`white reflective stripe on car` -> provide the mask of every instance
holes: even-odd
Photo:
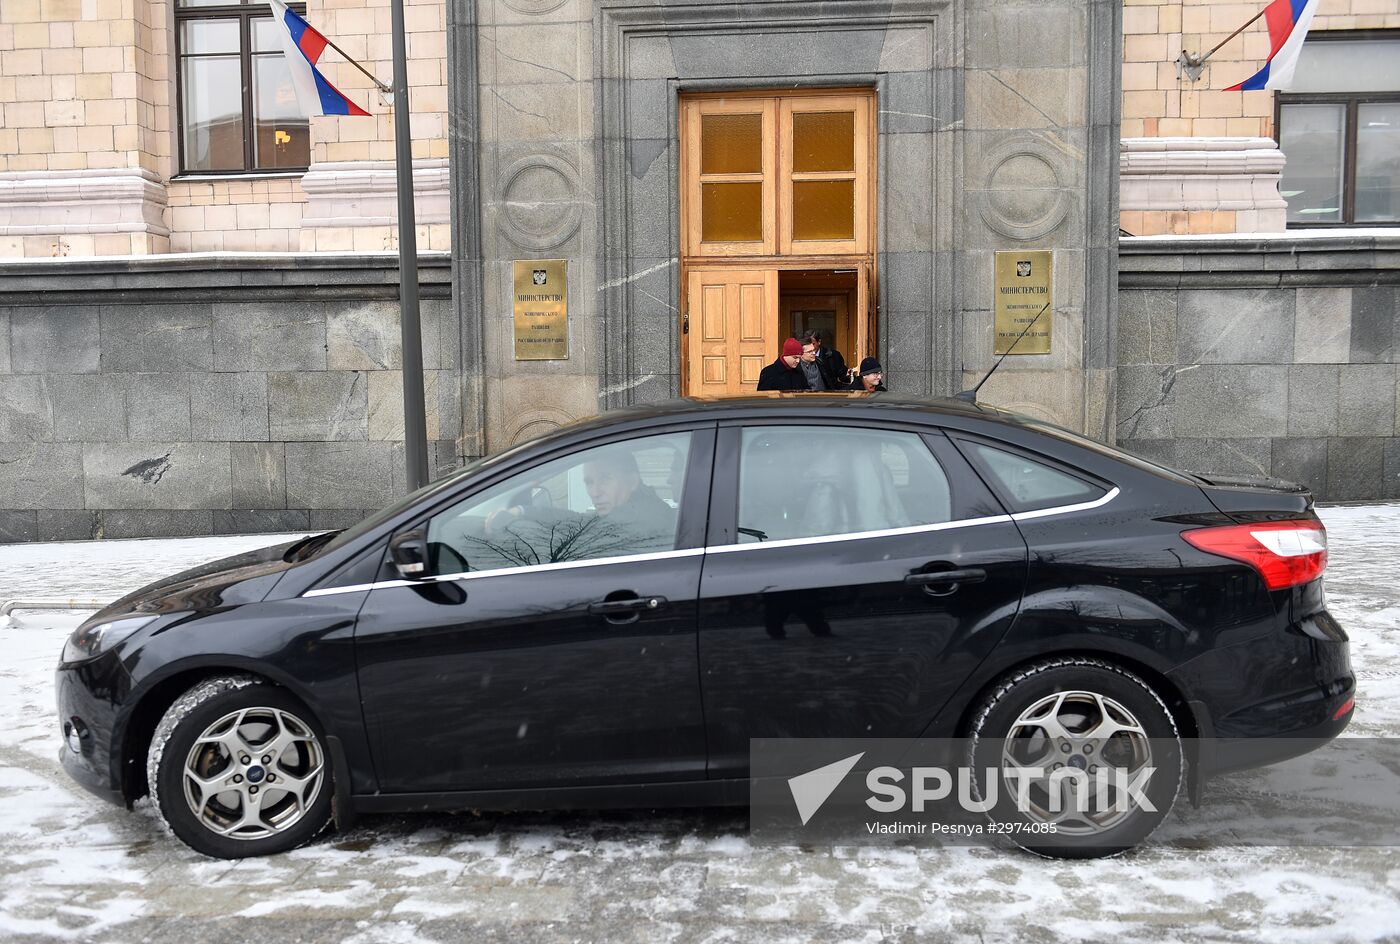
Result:
[[[1097,508],[1106,504],[1118,495],[1120,490],[1115,486],[1099,499],[1093,501],[1018,513],[1013,513],[1010,517],[1017,521],[1068,513]]]
[[[730,553],[831,543],[952,530],[1071,513],[1101,507],[1117,496],[1120,490],[1115,487],[1095,501],[1025,512],[890,529],[836,534],[758,543],[724,545],[575,561],[567,561],[435,576],[416,580],[398,579],[350,586],[315,589],[302,593],[303,598],[420,585],[428,583],[464,581],[494,575],[539,573],[587,567],[683,558],[712,553]]]
[[[933,524],[859,532],[852,532],[742,544],[715,546],[706,548],[706,553],[725,553],[755,550],[803,546],[814,544],[842,542],[956,529],[996,523],[1009,523],[1012,519],[1008,514],[971,519],[965,519]]]
[[[416,580],[401,579],[349,586],[317,589],[302,593],[303,597],[322,596],[334,594],[419,585],[428,583],[465,581],[481,577],[506,574],[529,574],[612,564],[624,564],[698,556],[706,553],[703,547],[640,554],[573,561],[568,561],[431,576]]]

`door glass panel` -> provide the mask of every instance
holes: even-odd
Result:
[[[701,185],[702,240],[706,242],[729,241],[762,241],[762,183],[748,183],[705,183]]]
[[[185,170],[215,170],[243,168],[244,135],[241,84],[241,66],[238,56],[183,58],[181,64],[183,159]]]
[[[252,57],[254,88],[253,98],[255,129],[254,145],[255,167],[264,168],[305,167],[309,165],[309,124],[301,112],[292,83],[290,70],[285,57],[280,55],[256,55]]]
[[[794,172],[855,171],[854,144],[854,112],[834,112],[830,113],[793,113],[793,168]]]
[[[1400,103],[1384,103],[1358,104],[1355,215],[1356,222],[1391,222],[1400,220]]]
[[[465,500],[430,520],[427,538],[431,573],[442,575],[640,554],[674,549],[691,433],[674,433],[601,446],[541,464]]]
[[[946,476],[920,437],[911,433],[843,427],[779,426],[745,428],[742,439],[738,517],[740,544],[873,531],[938,523],[950,520],[950,497]]]
[[[1103,487],[1016,454],[979,444],[968,444],[994,478],[1015,503],[1014,511],[1027,511],[1094,500],[1107,493]]]
[[[1281,106],[1280,127],[1280,146],[1287,157],[1281,180],[1280,191],[1288,203],[1288,222],[1340,222],[1342,218],[1342,188],[1345,106],[1340,104],[1289,104]]]
[[[701,117],[701,174],[762,173],[762,118],[761,114],[746,114],[732,115],[708,114]]]
[[[798,240],[829,240],[854,238],[854,180],[838,181],[813,181],[793,182],[793,239]]]

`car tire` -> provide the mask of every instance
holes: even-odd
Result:
[[[1096,858],[1120,854],[1143,842],[1167,816],[1179,792],[1184,770],[1182,745],[1175,721],[1159,695],[1141,677],[1111,662],[1085,657],[1057,657],[1019,669],[995,685],[972,713],[966,756],[977,798],[991,800],[988,773],[1001,770],[994,806],[987,812],[995,835],[1036,854],[1057,858]],[[1101,764],[1105,782],[1134,784],[1148,804],[1138,804],[1128,791],[1114,790],[1084,799],[1088,810],[1080,815],[1073,783],[1045,781],[1025,792],[1026,803],[1018,805],[1014,783],[1003,771],[1013,766],[1051,771],[1074,765],[1080,769],[1059,774],[1098,778]],[[1059,793],[1060,813],[1056,813],[1050,793]],[[1111,779],[1122,770],[1123,781]]]
[[[251,675],[215,677],[199,682],[171,705],[156,728],[146,761],[151,799],[170,830],[191,848],[210,857],[231,859],[285,852],[308,841],[326,829],[330,821],[333,792],[332,766],[324,731],[312,713],[290,693]]]

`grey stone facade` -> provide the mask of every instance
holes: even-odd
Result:
[[[397,280],[395,257],[233,257],[7,263],[0,278],[0,541],[296,530],[344,525],[404,493]],[[448,259],[424,257],[421,269],[429,422],[435,471],[441,473],[458,464],[461,427],[460,335],[451,311]]]
[[[1150,458],[1187,469],[1275,476],[1308,484],[1320,500],[1400,499],[1400,377],[1400,236],[1317,234],[1273,238],[1126,239],[1121,242],[1116,435],[1119,444]]]
[[[1270,474],[1308,482],[1322,499],[1400,498],[1399,314],[1400,238],[1358,237],[1117,240],[1120,0],[772,0],[448,0],[452,255],[422,258],[425,391],[435,473],[606,409],[680,393],[679,96],[688,91],[864,86],[877,90],[877,336],[890,387],[903,393],[948,394],[976,382],[992,364],[992,267],[996,249],[1052,249],[1056,266],[1052,354],[1010,357],[982,391],[984,401],[1021,410],[1187,468]],[[347,524],[405,492],[396,258],[358,254],[26,261],[0,264],[0,541],[332,528]],[[510,263],[539,257],[569,260],[569,359],[514,360]]]
[[[481,430],[480,450],[492,451],[601,408],[667,398],[681,392],[678,96],[689,91],[872,86],[878,94],[878,351],[896,388],[920,394],[952,394],[991,365],[991,262],[995,249],[1041,247],[1056,250],[1055,353],[1007,363],[987,392],[1078,429],[1106,437],[1112,387],[1121,6],[1118,0],[762,0],[744,4],[687,0],[449,0],[456,309],[464,332],[466,426]],[[510,294],[511,260],[566,257],[570,267],[570,360],[534,363],[513,361]]]
[[[394,258],[293,257],[6,263],[0,289],[0,542],[310,529],[344,526],[405,492]],[[1400,238],[1329,236],[1323,238],[1123,240],[1117,335],[1086,338],[1086,346],[1113,350],[1118,367],[1106,395],[1118,403],[1112,429],[1121,443],[1142,454],[1187,468],[1274,475],[1305,482],[1324,500],[1400,498]],[[501,388],[462,371],[470,328],[452,317],[448,260],[425,257],[421,268],[429,429],[437,474],[454,466],[482,441],[470,405],[473,390],[496,395]],[[515,403],[520,436],[533,435],[569,418],[534,399]],[[1069,400],[1083,389],[1074,371],[1047,376],[1046,389]],[[1034,398],[1012,405],[989,383],[986,401],[1046,413]]]

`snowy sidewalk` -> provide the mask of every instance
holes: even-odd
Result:
[[[1196,847],[1156,844],[1117,860],[1065,864],[989,849],[771,848],[750,844],[742,811],[510,814],[368,818],[354,830],[282,856],[232,863],[201,858],[164,832],[146,800],[132,813],[103,804],[69,781],[56,761],[59,743],[52,675],[65,636],[80,616],[24,615],[21,625],[0,630],[0,932],[3,942],[70,940],[114,942],[333,941],[397,944],[420,941],[752,941],[985,939],[1028,940],[1394,941],[1400,932],[1400,848],[1243,848],[1222,843]],[[1395,738],[1400,726],[1400,504],[1323,509],[1333,549],[1327,579],[1330,609],[1350,634],[1359,683],[1358,710],[1349,735]],[[0,547],[0,598],[54,596],[110,599],[188,565],[287,539],[284,535]]]

